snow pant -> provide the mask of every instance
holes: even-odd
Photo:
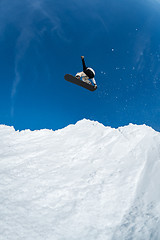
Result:
[[[90,79],[94,78],[94,74],[91,70],[87,68],[85,63],[84,59],[82,59],[83,71],[89,78]]]

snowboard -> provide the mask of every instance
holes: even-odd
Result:
[[[82,81],[82,80],[75,77],[69,74],[66,74],[64,77],[65,80],[75,84],[82,87],[87,89],[91,91],[95,91],[97,88],[98,87],[95,88],[92,84],[88,84],[88,83]]]

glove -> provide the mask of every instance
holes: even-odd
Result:
[[[94,88],[97,88],[97,85],[95,83]]]
[[[74,76],[78,79],[80,79],[80,76],[78,75]]]

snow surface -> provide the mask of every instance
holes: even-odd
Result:
[[[129,240],[133,239],[140,240],[160,240],[160,134],[151,128],[144,125],[139,126],[130,124],[129,126],[113,129],[96,122],[85,119],[58,131],[47,130],[33,131],[27,130],[19,132],[10,127],[4,125],[0,125],[0,240],[110,240]]]

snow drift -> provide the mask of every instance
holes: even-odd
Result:
[[[144,125],[140,126],[130,124],[129,126],[114,129],[104,126],[99,123],[85,119],[58,131],[47,130],[33,131],[27,130],[19,132],[10,127],[0,124],[0,236],[1,240],[77,240],[113,240],[122,239],[129,240],[133,239],[140,240],[160,239],[160,134],[151,128]]]

